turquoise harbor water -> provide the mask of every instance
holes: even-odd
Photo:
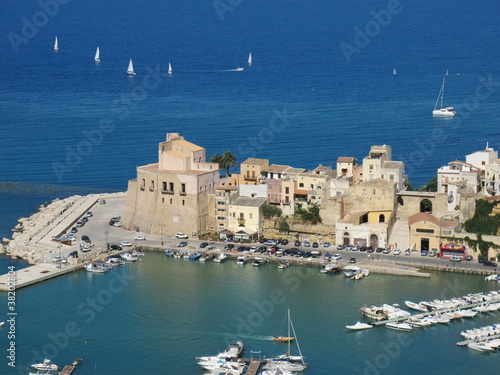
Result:
[[[241,162],[248,157],[266,157],[273,163],[312,168],[320,164],[334,166],[338,156],[364,157],[372,144],[391,144],[395,160],[404,160],[411,184],[424,185],[441,165],[483,148],[487,141],[498,150],[500,60],[498,12],[500,5],[495,0],[462,4],[451,1],[401,1],[396,9],[393,2],[377,0],[359,2],[283,0],[225,1],[228,11],[218,14],[212,1],[147,1],[131,0],[48,2],[5,0],[0,18],[0,132],[3,142],[0,153],[0,235],[8,236],[18,217],[29,215],[45,202],[73,194],[126,190],[127,180],[134,177],[136,166],[157,161],[157,146],[167,132],[179,132],[189,140],[206,148],[208,155],[230,149]],[[344,326],[360,320],[359,307],[365,304],[396,303],[489,290],[495,286],[475,276],[433,274],[430,280],[374,275],[356,284],[341,277],[322,277],[316,269],[292,268],[280,274],[273,266],[235,268],[232,263],[205,265],[163,258],[163,254],[149,254],[143,261],[113,273],[94,275],[78,272],[18,291],[17,362],[22,367],[33,360],[33,351],[47,354],[57,340],[61,348],[51,356],[59,366],[81,356],[85,360],[77,374],[201,374],[193,357],[217,352],[226,346],[226,340],[242,334],[248,353],[261,350],[263,355],[283,354],[284,348],[267,340],[283,327],[286,308],[290,307],[303,352],[311,366],[307,374],[413,374],[462,373],[495,374],[500,364],[500,356],[479,354],[456,346],[460,330],[499,322],[498,314],[405,334],[382,329],[346,334]],[[448,69],[445,102],[456,107],[460,115],[450,121],[430,116],[444,74]],[[275,289],[284,295],[271,311],[260,311]],[[116,275],[123,271],[131,278],[120,292]],[[129,58],[133,58],[137,75],[131,79],[125,73]],[[0,256],[0,268],[25,266]],[[91,309],[86,298],[99,298],[106,305]],[[7,330],[0,327],[0,348],[7,348]],[[7,367],[2,356],[0,374],[22,374]],[[340,47],[348,44],[358,49],[347,58]],[[0,294],[0,314],[6,311],[6,295]],[[95,47],[100,46],[101,64],[93,62]],[[66,343],[61,332],[67,329],[75,335]],[[59,40],[59,52],[52,50],[55,35]],[[172,63],[174,75],[166,76],[168,62]],[[253,56],[252,67],[246,64],[249,51]],[[358,29],[372,36],[359,37]],[[241,72],[230,71],[239,66],[246,68]],[[13,44],[14,34],[23,39]]]
[[[366,304],[396,303],[404,305],[404,301],[447,297],[492,289],[495,285],[475,276],[433,274],[430,279],[376,275],[357,282],[338,275],[330,277],[320,274],[317,268],[292,267],[281,273],[273,263],[257,268],[248,264],[240,268],[232,260],[220,265],[168,258],[161,253],[148,253],[142,261],[104,274],[91,274],[81,271],[21,290],[17,297],[17,358],[19,364],[32,362],[35,354],[50,355],[60,366],[80,356],[85,359],[77,374],[203,374],[193,357],[214,354],[224,349],[229,340],[242,339],[246,345],[245,355],[260,351],[262,356],[284,354],[287,345],[273,343],[269,338],[286,331],[286,308],[291,308],[292,319],[302,351],[310,365],[309,374],[381,374],[462,373],[494,374],[500,362],[499,353],[483,354],[456,346],[462,330],[500,322],[498,313],[486,314],[479,318],[407,332],[397,332],[381,327],[359,332],[347,332],[344,326],[362,319],[358,308]]]

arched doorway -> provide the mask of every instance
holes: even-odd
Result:
[[[376,249],[378,246],[378,236],[374,234],[370,235],[370,246],[374,249]]]
[[[343,239],[343,243],[346,247],[347,246],[350,244],[350,239],[349,232],[344,232]]]
[[[379,223],[385,223],[385,216],[384,214],[380,214],[379,217]]]
[[[420,212],[423,213],[427,213],[432,214],[432,202],[428,199],[423,199],[420,203]]]

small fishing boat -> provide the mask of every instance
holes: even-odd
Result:
[[[216,263],[221,263],[226,260],[227,256],[225,253],[221,253],[216,257],[215,257],[213,261]]]
[[[326,264],[324,268],[320,270],[320,273],[327,274],[334,274],[340,272],[341,268],[338,264],[334,263],[328,263],[330,264]]]
[[[278,342],[289,342],[295,339],[293,338],[295,337],[289,337],[282,335],[275,337],[271,340]]]
[[[94,263],[91,263],[84,265],[84,267],[87,271],[94,273],[104,273],[108,271],[108,269],[106,268],[101,267]]]
[[[122,259],[126,261],[136,261],[138,260],[138,256],[131,253],[125,253],[121,254]]]
[[[83,359],[81,358],[76,358],[72,363],[73,366],[76,366],[82,363]]]
[[[129,64],[127,70],[127,74],[132,75],[136,75],[136,73],[134,71],[132,59],[130,59]]]
[[[236,260],[236,264],[239,265],[243,265],[247,262],[248,258],[249,257],[243,256],[238,256]]]
[[[236,71],[242,71],[245,69],[243,67],[239,67],[234,70]]]
[[[174,251],[170,249],[167,249],[164,251],[166,256],[169,257],[173,257],[175,253]]]
[[[369,324],[363,323],[362,323],[358,321],[356,324],[352,325],[346,325],[346,328],[352,330],[360,330],[372,328],[373,326]]]
[[[289,267],[290,263],[289,261],[283,261],[278,265],[278,269],[285,269]]]
[[[265,263],[266,262],[263,258],[257,257],[255,258],[254,258],[252,262],[252,266],[258,267],[259,266]]]

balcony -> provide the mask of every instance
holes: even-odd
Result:
[[[174,195],[174,192],[173,191],[163,190],[161,192],[162,194],[173,195]]]
[[[185,196],[188,194],[185,192],[180,192],[180,196]]]
[[[240,218],[239,220],[238,218],[238,225],[245,225],[245,219]]]
[[[258,180],[258,177],[256,176],[250,177],[252,176],[244,176],[244,180],[246,181],[250,181],[254,182]]]

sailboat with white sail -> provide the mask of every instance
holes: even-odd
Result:
[[[397,75],[397,70],[395,69],[393,69],[393,75]]]
[[[58,51],[59,47],[58,49],[58,39],[56,35],[55,40],[54,47],[54,51]]]
[[[250,51],[248,59],[248,64],[251,65],[253,61],[252,59],[252,55]]]
[[[455,116],[456,112],[453,107],[447,106],[449,107],[445,107],[443,103],[444,101],[444,96],[445,78],[443,78],[443,80],[435,105],[434,109],[432,113],[433,115],[438,116]],[[440,107],[438,109],[438,105],[439,103]]]
[[[275,358],[269,359],[263,369],[270,370],[290,371],[297,372],[304,371],[309,366],[304,362],[304,358],[301,352],[300,346],[297,337],[290,315],[290,311],[288,308],[288,331],[287,338],[292,338],[293,337],[296,344],[299,355],[291,355],[291,339],[287,340],[287,350],[286,354],[279,356]],[[291,336],[291,331],[293,332],[293,336]]]
[[[134,71],[132,59],[130,59],[127,71],[127,74],[132,75],[136,75],[136,73]]]
[[[168,68],[168,74],[171,75],[172,75],[172,74],[173,70],[172,72],[172,67],[169,61]]]
[[[100,50],[98,45],[97,47],[94,60],[96,61],[94,62],[100,62]]]

